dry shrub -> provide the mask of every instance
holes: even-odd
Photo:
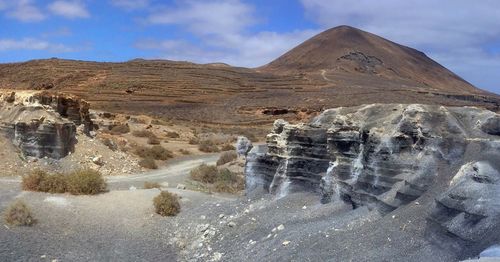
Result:
[[[76,195],[94,195],[100,193],[105,192],[107,186],[102,174],[97,171],[89,169],[82,170],[76,171],[66,176],[67,186],[67,192]]]
[[[224,144],[221,149],[221,151],[229,151],[237,149],[232,145],[230,144]]]
[[[169,138],[178,138],[181,136],[176,132],[167,132],[166,136]]]
[[[151,132],[152,131],[147,130],[137,130],[132,132],[132,135],[136,137],[150,137],[155,135]]]
[[[130,126],[129,128],[128,124],[120,124],[111,128],[110,133],[116,135],[125,134],[130,132]]]
[[[168,125],[168,122],[165,121],[160,119],[152,119],[150,123],[152,125],[161,125],[163,126]]]
[[[109,138],[103,138],[101,141],[103,144],[113,151],[116,151],[118,148],[118,146],[116,142]]]
[[[238,153],[237,155],[236,151],[226,151],[228,152],[223,152],[219,158],[216,163],[217,166],[220,166],[233,161],[234,159],[235,161],[238,157]]]
[[[184,155],[190,155],[191,153],[191,152],[185,149],[180,149],[179,152]]]
[[[150,148],[142,146],[136,146],[134,150],[134,153],[140,157],[145,158],[150,158],[156,160],[167,160],[173,157],[173,153],[170,151],[159,145],[156,145]]]
[[[199,143],[198,148],[200,151],[208,153],[214,152],[218,152],[220,151],[216,144],[211,140],[204,140]]]
[[[149,169],[157,169],[158,167],[154,159],[152,158],[144,158],[140,160],[138,164],[142,167]]]
[[[36,169],[38,170],[35,170],[31,173],[22,177],[22,189],[28,191],[40,191],[40,185],[43,180],[45,180],[48,175],[45,171],[40,170]]]
[[[211,166],[204,164],[201,165],[191,170],[190,174],[190,178],[193,180],[205,183],[213,183],[216,181],[217,169],[215,166]]]
[[[57,173],[59,174],[54,174],[45,176],[43,180],[40,181],[39,187],[38,191],[52,193],[63,193],[67,192],[67,176],[63,174]]]
[[[159,183],[155,182],[150,182],[146,181],[145,183],[144,181],[144,189],[151,189],[155,188],[160,189],[161,187],[161,185]]]
[[[153,203],[155,208],[155,212],[160,215],[163,216],[173,216],[177,215],[180,211],[181,207],[177,195],[171,193],[167,191],[162,191],[160,194],[153,199]]]
[[[193,137],[189,139],[188,143],[192,145],[196,145],[200,143],[199,137],[198,139],[197,137]]]
[[[229,171],[231,170],[225,169],[223,169],[218,171],[216,178],[215,184],[214,184],[216,193],[217,192],[234,193],[240,192],[238,191],[244,190],[245,181],[242,175]]]
[[[19,200],[10,205],[5,211],[4,214],[4,219],[6,223],[11,225],[18,226],[29,226],[33,225],[36,221],[32,213],[28,207],[23,201]]]
[[[147,143],[151,145],[159,145],[161,142],[159,138],[153,135],[153,136],[148,137]]]

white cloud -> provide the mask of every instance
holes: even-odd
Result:
[[[75,50],[62,44],[58,44],[52,43],[47,41],[34,38],[25,38],[20,40],[12,39],[0,39],[0,51],[24,50],[28,50],[47,51],[55,53],[73,52]]]
[[[342,24],[348,24],[382,36],[391,40],[423,51],[438,61],[479,87],[487,87],[492,88],[500,86],[498,73],[489,75],[484,73],[493,69],[500,73],[500,63],[483,46],[500,41],[500,6],[496,0],[485,0],[472,2],[467,0],[442,0],[438,1],[430,0],[409,1],[391,0],[380,1],[362,0],[357,1],[343,0],[301,0],[308,17],[320,25],[324,29]],[[475,52],[464,52],[475,48]]]
[[[141,9],[149,7],[150,3],[150,1],[148,0],[112,0],[110,1],[112,5],[122,8],[129,11],[134,10]]]
[[[136,48],[157,50],[158,54],[156,58],[161,58],[175,60],[186,60],[200,63],[217,62],[224,62],[232,65],[253,67],[262,65],[267,63],[318,32],[314,30],[306,30],[287,33],[265,32],[249,33],[248,29],[257,24],[259,20],[255,13],[254,7],[239,0],[215,0],[209,1],[189,0],[179,5],[153,12],[147,19],[148,23],[155,24],[174,25],[193,33],[202,43],[195,46],[184,41],[172,40],[143,40],[136,43]]]
[[[238,0],[214,0],[210,1],[192,0],[188,0],[176,7],[172,8],[165,8],[152,14],[147,18],[147,22],[154,24],[158,24],[177,25],[186,27],[192,32],[198,35],[217,35],[221,36],[225,35],[238,33],[255,22],[253,15],[253,7]]]
[[[0,3],[0,7],[2,7],[5,9],[9,9],[7,15],[12,18],[24,22],[36,22],[44,20],[46,17],[34,3],[32,0],[21,0],[13,4],[11,3],[10,5],[6,2]]]
[[[88,11],[83,3],[79,1],[65,1],[59,0],[61,1],[55,1],[48,6],[49,10],[56,15],[62,16],[68,18],[86,18],[90,16],[90,15]]]

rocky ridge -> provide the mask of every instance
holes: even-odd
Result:
[[[89,104],[86,102],[73,96],[67,95],[44,92],[8,92],[6,91],[0,94],[0,116],[1,128],[5,133],[21,151],[23,155],[41,158],[46,157],[57,159],[62,158],[73,152],[76,142],[77,128],[81,128],[83,133],[88,134],[93,130],[93,124],[90,118],[89,111]]]
[[[320,201],[325,204],[340,201],[348,203],[354,210],[362,206],[386,215],[411,203],[419,204],[424,199],[430,199],[427,217],[426,235],[436,243],[453,249],[465,257],[478,253],[489,245],[498,242],[499,222],[497,218],[500,210],[496,204],[500,199],[498,192],[500,166],[495,161],[500,157],[499,115],[490,111],[471,107],[451,107],[411,104],[373,104],[358,107],[340,108],[327,110],[307,124],[290,124],[284,121],[276,121],[273,130],[267,137],[267,145],[254,148],[246,159],[247,195],[254,196],[269,193],[282,197],[294,192],[306,191],[316,193]]]

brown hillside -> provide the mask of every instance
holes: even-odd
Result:
[[[409,80],[423,86],[439,90],[455,92],[481,92],[470,84],[428,57],[424,53],[408,47],[394,43],[378,36],[349,26],[340,26],[328,30],[315,36],[285,54],[269,64],[260,69],[266,71],[285,74],[300,72],[319,73],[323,70],[328,74],[343,73],[356,73],[372,75],[390,80],[395,79]]]
[[[418,51],[396,44],[360,30],[344,26],[329,30],[313,38],[266,66],[256,69],[240,68],[217,63],[204,65],[182,62],[137,59],[121,63],[105,63],[55,59],[37,60],[21,63],[0,64],[0,89],[44,89],[75,94],[91,102],[93,108],[119,112],[142,113],[167,118],[198,122],[222,124],[255,125],[268,124],[278,117],[290,120],[303,120],[326,108],[374,103],[418,103],[452,105],[472,105],[498,110],[500,101],[498,96],[475,88]]]

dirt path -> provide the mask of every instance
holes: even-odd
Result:
[[[74,196],[67,194],[51,194],[21,191],[18,178],[0,178],[0,211],[4,209],[12,200],[21,199],[29,205],[38,221],[34,227],[11,227],[0,224],[0,261],[70,261],[175,261],[179,259],[177,251],[172,242],[174,232],[179,229],[179,219],[184,220],[191,218],[191,210],[205,210],[204,206],[233,201],[235,197],[214,194],[210,195],[201,192],[186,190],[179,190],[174,187],[186,179],[191,169],[202,163],[212,164],[218,157],[217,153],[212,155],[192,156],[170,161],[165,169],[132,176],[108,177],[110,192],[94,196]],[[144,181],[166,182],[170,185],[168,190],[181,196],[181,213],[178,218],[162,217],[154,213],[152,199],[159,193],[158,189],[142,190]],[[138,190],[128,190],[135,186]]]

